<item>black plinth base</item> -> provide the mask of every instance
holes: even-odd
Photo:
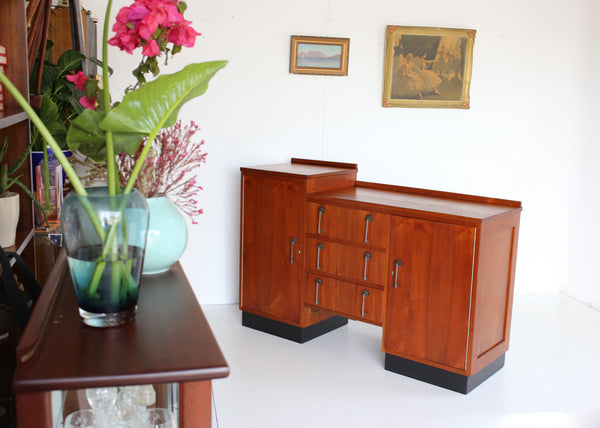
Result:
[[[303,343],[343,326],[348,323],[348,319],[341,316],[334,316],[325,320],[304,328],[299,327],[246,312],[242,312],[242,325],[248,327],[299,343]]]
[[[385,369],[397,373],[460,393],[467,394],[503,367],[505,360],[505,353],[472,376],[467,376],[448,371],[386,353],[385,362]]]

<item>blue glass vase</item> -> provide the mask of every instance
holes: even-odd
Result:
[[[187,244],[187,225],[185,220],[180,212],[174,204],[166,197],[156,197],[154,198],[148,198],[147,201],[150,211],[150,224],[148,230],[148,234],[146,250],[143,269],[143,274],[156,274],[166,272],[182,256]]]
[[[137,309],[138,293],[149,223],[149,209],[144,197],[137,189],[126,195],[109,195],[106,187],[87,188],[88,196],[81,196],[74,192],[69,193],[64,201],[61,216],[64,245],[66,249],[70,271],[78,302],[80,316],[85,324],[96,327],[109,327],[124,324],[134,319]]]

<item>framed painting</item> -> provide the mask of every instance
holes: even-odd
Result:
[[[306,74],[329,75],[346,76],[348,71],[349,38],[343,38],[317,37],[301,36],[291,36],[291,43],[290,66],[290,73],[297,74]]]
[[[469,91],[471,79],[473,48],[476,30],[420,27],[387,26],[385,53],[383,95],[382,106],[387,107],[450,108],[468,109],[470,105]]]

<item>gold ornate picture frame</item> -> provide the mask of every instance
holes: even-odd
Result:
[[[383,98],[382,103],[384,107],[449,108],[469,109],[470,105],[470,87],[473,57],[473,48],[476,30],[421,27],[387,26],[384,71]]]
[[[346,76],[348,71],[349,38],[343,38],[320,37],[300,36],[292,36],[291,41],[290,64],[290,73],[299,74],[331,75]]]

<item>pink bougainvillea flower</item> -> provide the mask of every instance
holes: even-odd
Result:
[[[79,99],[80,104],[86,109],[95,110],[96,100],[94,97],[90,98],[86,96],[84,96]]]
[[[79,90],[83,91],[85,86],[85,84],[88,79],[87,74],[86,76],[84,72],[80,71],[79,70],[76,74],[68,75],[66,76],[67,80],[75,84],[76,89]]]
[[[190,23],[186,20],[186,24],[182,26],[177,26],[171,30],[168,37],[168,41],[172,43],[176,46],[193,47],[197,36],[202,34],[197,32],[189,25]]]
[[[149,13],[138,22],[140,23],[136,26],[140,37],[145,40],[151,39],[153,35],[156,31],[163,20],[163,14],[166,18],[166,13],[161,13],[163,12],[159,9],[150,13]]]
[[[178,0],[135,0],[131,6],[122,8],[119,12],[113,28],[115,35],[109,40],[109,44],[115,46],[130,53],[138,47],[143,46],[144,50],[143,55],[150,56],[159,55],[162,51],[157,54],[155,45],[150,41],[159,39],[166,40],[176,46],[193,47],[196,36],[201,35],[190,26],[191,22],[184,19],[183,15],[177,8]]]
[[[152,39],[150,39],[145,45],[142,52],[144,56],[150,57],[154,57],[161,54],[160,49],[156,40]]]

